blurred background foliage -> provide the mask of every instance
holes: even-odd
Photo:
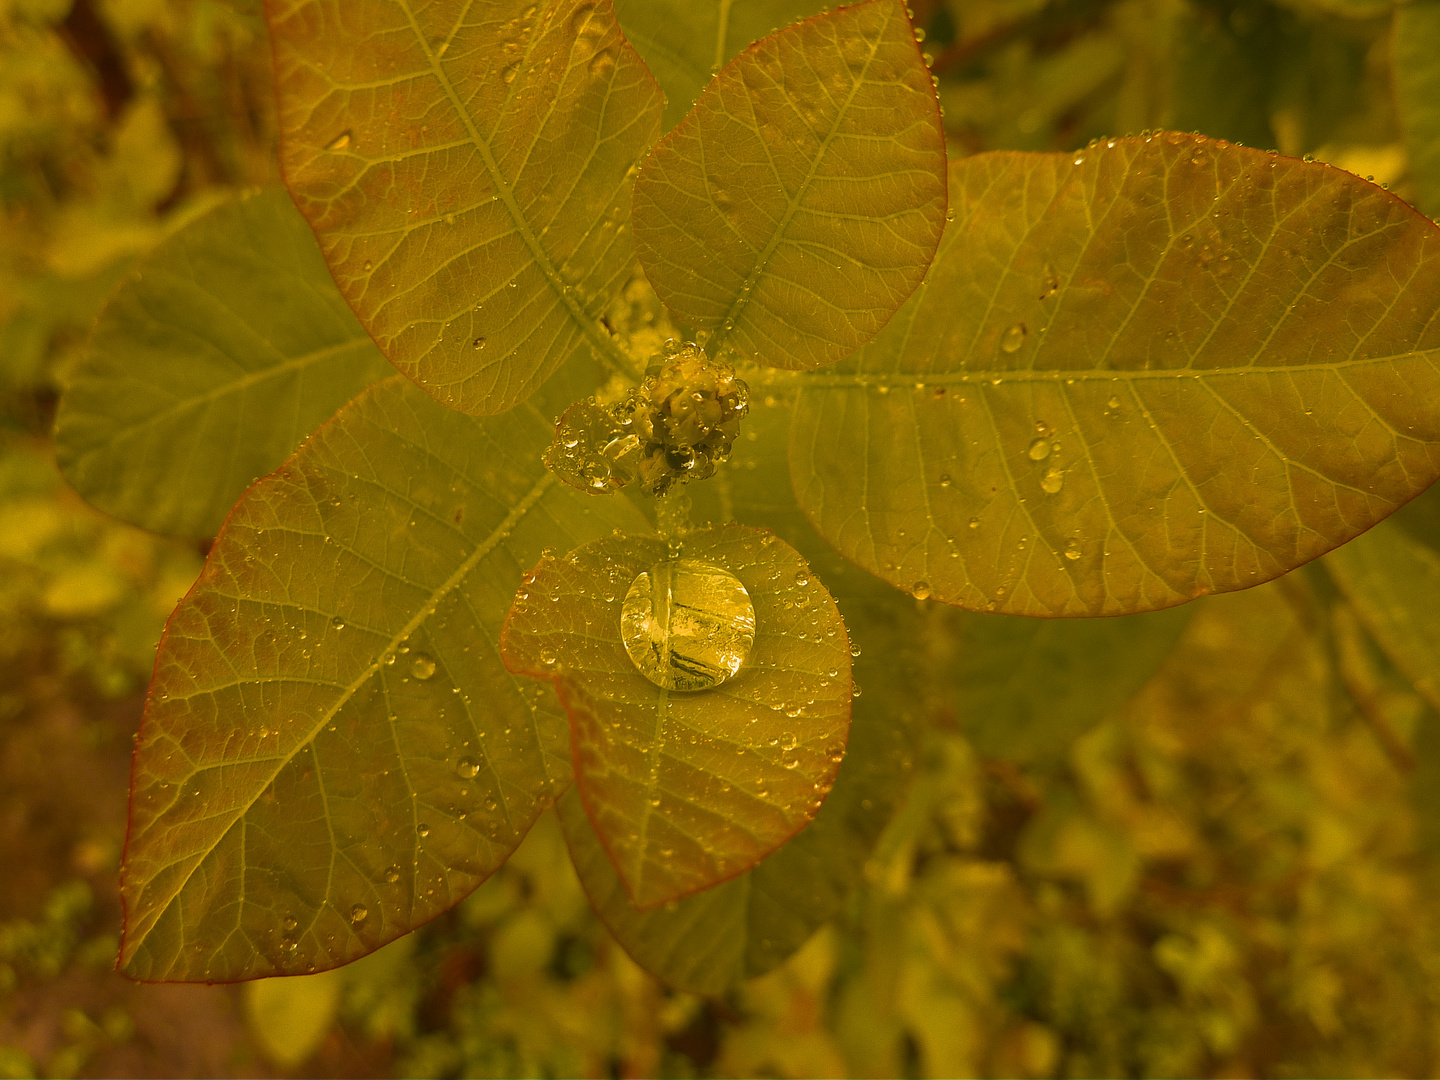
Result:
[[[916,601],[925,640],[912,643],[941,674],[916,723],[913,780],[844,914],[779,969],[716,1001],[668,991],[628,958],[592,915],[549,816],[504,869],[453,912],[358,964],[324,975],[227,987],[137,986],[113,974],[129,745],[163,618],[196,575],[204,550],[152,537],[92,512],[60,481],[47,440],[59,387],[95,313],[132,258],[231,191],[277,180],[268,51],[257,0],[0,0],[0,859],[0,1077],[247,1075],[464,1076],[1431,1076],[1440,1071],[1440,924],[1433,901],[1440,718],[1374,639],[1325,562],[1246,593],[1203,600],[1161,626],[1156,668],[1123,700],[1084,699],[1085,669],[1115,663],[1102,638],[1030,694],[996,676],[1009,631],[975,642],[973,620]],[[1144,128],[1179,128],[1335,162],[1439,214],[1440,108],[1406,112],[1404,84],[1439,86],[1440,22],[1432,0],[1396,12],[1383,0],[912,0],[938,80],[953,154],[999,149],[1063,150]],[[1403,526],[1432,552],[1440,513],[1427,495]],[[1012,630],[1020,655],[1048,656],[1030,623]],[[1433,58],[1429,70],[1396,74],[1393,51]],[[1023,738],[1007,739],[1000,714],[1023,720]]]

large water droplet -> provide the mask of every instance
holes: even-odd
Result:
[[[1008,328],[1003,334],[1000,341],[1000,347],[1003,352],[1010,354],[1017,352],[1023,344],[1026,334],[1026,326],[1022,323],[1016,323]]]
[[[352,924],[358,924],[364,921],[368,916],[368,909],[362,904],[356,904],[352,907],[350,916]]]
[[[911,588],[912,595],[917,599],[922,600],[928,599],[931,594],[931,585],[926,581],[922,580],[914,583]]]
[[[1070,560],[1077,560],[1081,557],[1082,551],[1082,547],[1079,539],[1075,537],[1071,537],[1068,541],[1064,553],[1065,557]]]
[[[640,672],[656,685],[672,690],[691,691],[713,688],[738,673],[748,657],[755,635],[755,612],[749,595],[742,583],[725,569],[698,560],[685,558],[664,560],[634,578],[622,603],[621,634],[628,653]]]
[[[326,144],[325,149],[329,151],[337,151],[348,147],[352,139],[352,131],[346,130],[333,138],[330,142]]]
[[[420,653],[415,656],[411,664],[411,673],[416,680],[425,681],[432,677],[435,673],[437,665],[435,661],[426,654]]]
[[[472,758],[461,758],[457,764],[457,771],[460,776],[467,779],[473,778],[478,774],[479,766]]]
[[[398,883],[400,879],[400,872],[398,866],[392,865],[384,870],[382,875],[383,879],[386,883],[393,884]]]
[[[1064,480],[1064,471],[1053,465],[1044,475],[1041,481],[1041,489],[1048,494],[1056,494],[1061,490]]]
[[[1039,461],[1043,460],[1049,456],[1052,450],[1050,441],[1044,437],[1038,437],[1031,442],[1028,449],[1027,454],[1030,459],[1034,461]]]

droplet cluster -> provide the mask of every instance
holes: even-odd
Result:
[[[748,388],[729,364],[709,358],[699,344],[670,341],[647,370],[644,381],[611,406],[599,405],[594,398],[570,406],[557,424],[555,439],[543,457],[548,468],[569,485],[596,494],[608,493],[638,480],[648,494],[663,495],[677,482],[708,478],[729,455],[739,429],[739,421],[748,411]]]

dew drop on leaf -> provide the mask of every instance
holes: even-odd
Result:
[[[980,525],[980,519],[977,517],[972,517],[968,523],[968,527],[972,529],[978,529]]]
[[[951,477],[947,474],[942,474],[939,479],[939,485],[943,488],[947,488],[951,485],[952,481]]]
[[[352,131],[346,130],[333,138],[330,142],[326,144],[325,149],[329,151],[337,151],[348,147],[352,139]]]
[[[666,559],[635,577],[628,590],[621,609],[621,635],[631,660],[648,680],[666,689],[692,691],[713,688],[736,674],[746,662],[755,637],[755,611],[747,590],[737,578],[724,569],[697,559]]]
[[[473,340],[473,348],[478,351],[484,349],[487,340],[483,337],[478,337]]]
[[[331,625],[335,630],[340,630],[345,628],[345,623],[344,619],[337,615],[332,618]]]
[[[1048,494],[1056,494],[1061,490],[1064,480],[1064,471],[1056,466],[1053,466],[1046,471],[1041,481],[1041,489]]]
[[[287,934],[291,934],[298,929],[298,920],[293,917],[286,917],[282,923],[283,929]]]
[[[352,924],[358,924],[364,921],[368,916],[368,909],[362,904],[356,904],[352,907],[350,916]]]
[[[809,581],[807,573],[803,570],[800,570],[795,573],[794,579],[797,586],[802,586],[808,585]]]
[[[398,883],[400,879],[400,872],[398,866],[392,865],[384,870],[382,875],[383,879],[386,883],[393,884]]]
[[[1065,557],[1069,560],[1077,560],[1081,557],[1082,551],[1079,539],[1075,537],[1071,537],[1068,541],[1064,553]]]
[[[411,673],[416,680],[425,681],[432,677],[436,670],[436,662],[426,654],[420,653],[413,658],[411,665]]]
[[[1022,323],[1016,323],[1008,328],[1003,334],[1000,341],[1000,349],[1007,354],[1012,354],[1018,351],[1023,344],[1026,334],[1026,326]]]
[[[1030,443],[1027,454],[1030,459],[1034,461],[1041,461],[1048,457],[1052,451],[1052,447],[1050,441],[1044,437],[1038,437]]]
[[[430,832],[430,827],[426,823],[422,823],[417,826],[417,832],[420,837],[424,838],[428,836]]]
[[[923,600],[928,599],[931,594],[931,585],[926,581],[922,580],[914,583],[911,590],[912,594],[916,599]]]
[[[461,758],[457,764],[457,773],[462,777],[468,779],[475,777],[479,770],[479,765],[472,759],[467,757]]]

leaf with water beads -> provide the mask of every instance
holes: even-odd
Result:
[[[275,56],[282,166],[297,204],[313,226],[341,291],[388,359],[440,401],[468,413],[497,414],[523,401],[570,356],[596,354],[623,371],[629,364],[599,320],[608,302],[624,286],[635,261],[628,222],[636,163],[660,134],[661,89],[621,33],[609,0],[445,0],[419,5],[406,0],[276,0],[266,6]]]
[[[1258,585],[1354,537],[1420,491],[1440,473],[1440,229],[1387,192],[1337,169],[1174,132],[1116,140],[1070,155],[992,153],[959,161],[950,170],[955,217],[925,284],[878,339],[838,368],[804,377],[790,444],[791,476],[800,502],[820,532],[848,557],[897,586],[972,609],[1035,616],[1109,615],[1165,608],[1204,594]]]
[[[285,466],[249,489],[216,539],[202,576],[168,623],[136,747],[122,887],[126,913],[121,958],[125,972],[146,980],[229,980],[314,971],[359,958],[455,904],[502,863],[569,776],[564,716],[546,686],[508,674],[498,659],[498,632],[522,572],[550,542],[580,543],[619,527],[643,527],[643,518],[624,500],[593,500],[556,482],[538,461],[551,424],[530,406],[483,422],[443,408],[397,375],[365,392],[316,433]]]
[[[729,346],[757,364],[807,370],[838,360],[875,335],[920,283],[943,230],[946,203],[944,138],[934,89],[901,0],[869,0],[786,28],[749,48],[719,72],[686,118],[651,152],[636,181],[634,207],[636,249],[647,276],[677,321],[712,334],[711,349]]]
[[[833,600],[794,550],[768,532],[732,525],[689,533],[678,556],[655,536],[623,536],[595,541],[562,558],[544,557],[522,584],[502,635],[502,657],[510,670],[553,679],[571,720],[572,759],[578,793],[630,895],[639,907],[651,907],[710,887],[746,871],[812,820],[838,771],[848,734],[851,694],[849,642]]]

